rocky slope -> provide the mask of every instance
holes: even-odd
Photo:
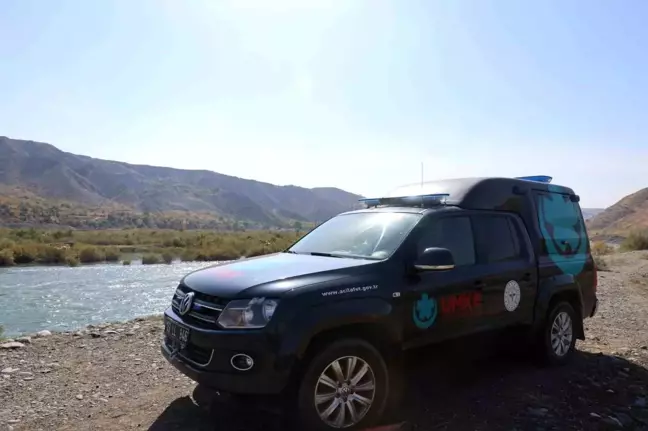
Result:
[[[597,234],[623,234],[635,229],[648,229],[648,187],[625,197],[618,202],[599,213],[588,221],[588,230]]]
[[[571,365],[555,369],[540,368],[511,354],[516,348],[496,349],[485,337],[418,351],[408,357],[403,404],[391,420],[407,424],[401,429],[422,430],[604,430],[611,429],[648,430],[648,259],[645,253],[630,253],[606,257],[613,271],[599,273],[600,312],[597,316],[586,321],[586,341],[577,343],[579,353]],[[125,323],[92,327],[76,332],[40,336],[21,342],[22,347],[0,349],[0,429],[23,430],[125,430],[135,429],[208,431],[286,430],[286,418],[267,411],[273,404],[265,400],[256,406],[205,393],[166,363],[159,352],[162,325],[159,316]]]
[[[227,219],[246,220],[261,223],[276,224],[286,220],[309,221],[320,221],[357,206],[360,196],[335,188],[318,188],[310,189],[294,186],[279,186],[202,170],[185,170],[108,161],[64,152],[49,144],[0,137],[0,195],[32,195],[54,202],[63,201],[90,208],[99,207],[111,207],[143,213],[156,213],[173,211],[214,214]]]

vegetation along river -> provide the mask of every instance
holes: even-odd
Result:
[[[171,297],[182,276],[191,271],[210,265],[210,263],[201,262],[152,265],[141,265],[134,262],[132,266],[116,265],[99,265],[75,267],[45,267],[41,266],[0,268],[0,325],[4,327],[4,336],[13,336],[45,330],[60,331],[71,330],[90,324],[125,320],[163,312],[170,303]]]

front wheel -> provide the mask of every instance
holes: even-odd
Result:
[[[572,306],[567,302],[560,302],[553,307],[548,316],[542,336],[541,345],[544,362],[549,365],[562,365],[568,362],[572,358],[575,348],[576,337],[575,334],[575,320],[577,316]]]
[[[345,339],[330,344],[315,354],[303,376],[298,395],[299,413],[303,429],[314,430],[330,430],[337,429],[354,430],[366,428],[375,424],[381,417],[385,407],[388,391],[388,370],[382,355],[368,342],[358,339]]]

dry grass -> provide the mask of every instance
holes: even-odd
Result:
[[[29,229],[0,229],[0,266],[8,266],[14,264],[68,264],[110,262],[118,262],[123,254],[154,254],[168,262],[178,258],[187,261],[215,261],[237,259],[241,257],[251,257],[276,252],[286,249],[304,234],[291,231],[256,231],[234,232],[194,231],[140,229],[97,231],[88,231]]]
[[[612,270],[611,267],[609,260],[604,257],[600,255],[595,255],[594,258],[597,270],[603,272],[607,272]]]
[[[594,256],[601,256],[610,254],[614,252],[614,247],[611,246],[605,242],[601,241],[596,241],[592,243],[591,247],[591,251]]]
[[[622,250],[629,251],[644,250],[648,250],[648,231],[645,230],[641,231],[634,231],[629,234],[625,239],[621,245]]]

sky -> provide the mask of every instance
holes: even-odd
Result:
[[[424,179],[487,176],[552,175],[554,182],[572,187],[580,196],[583,207],[605,207],[648,184],[648,28],[645,24],[648,1],[559,0],[392,0],[101,0],[4,0],[0,2],[0,136],[48,142],[67,152],[133,163],[208,170],[283,185],[336,187],[367,196],[378,196],[401,184],[421,181],[421,163]]]

